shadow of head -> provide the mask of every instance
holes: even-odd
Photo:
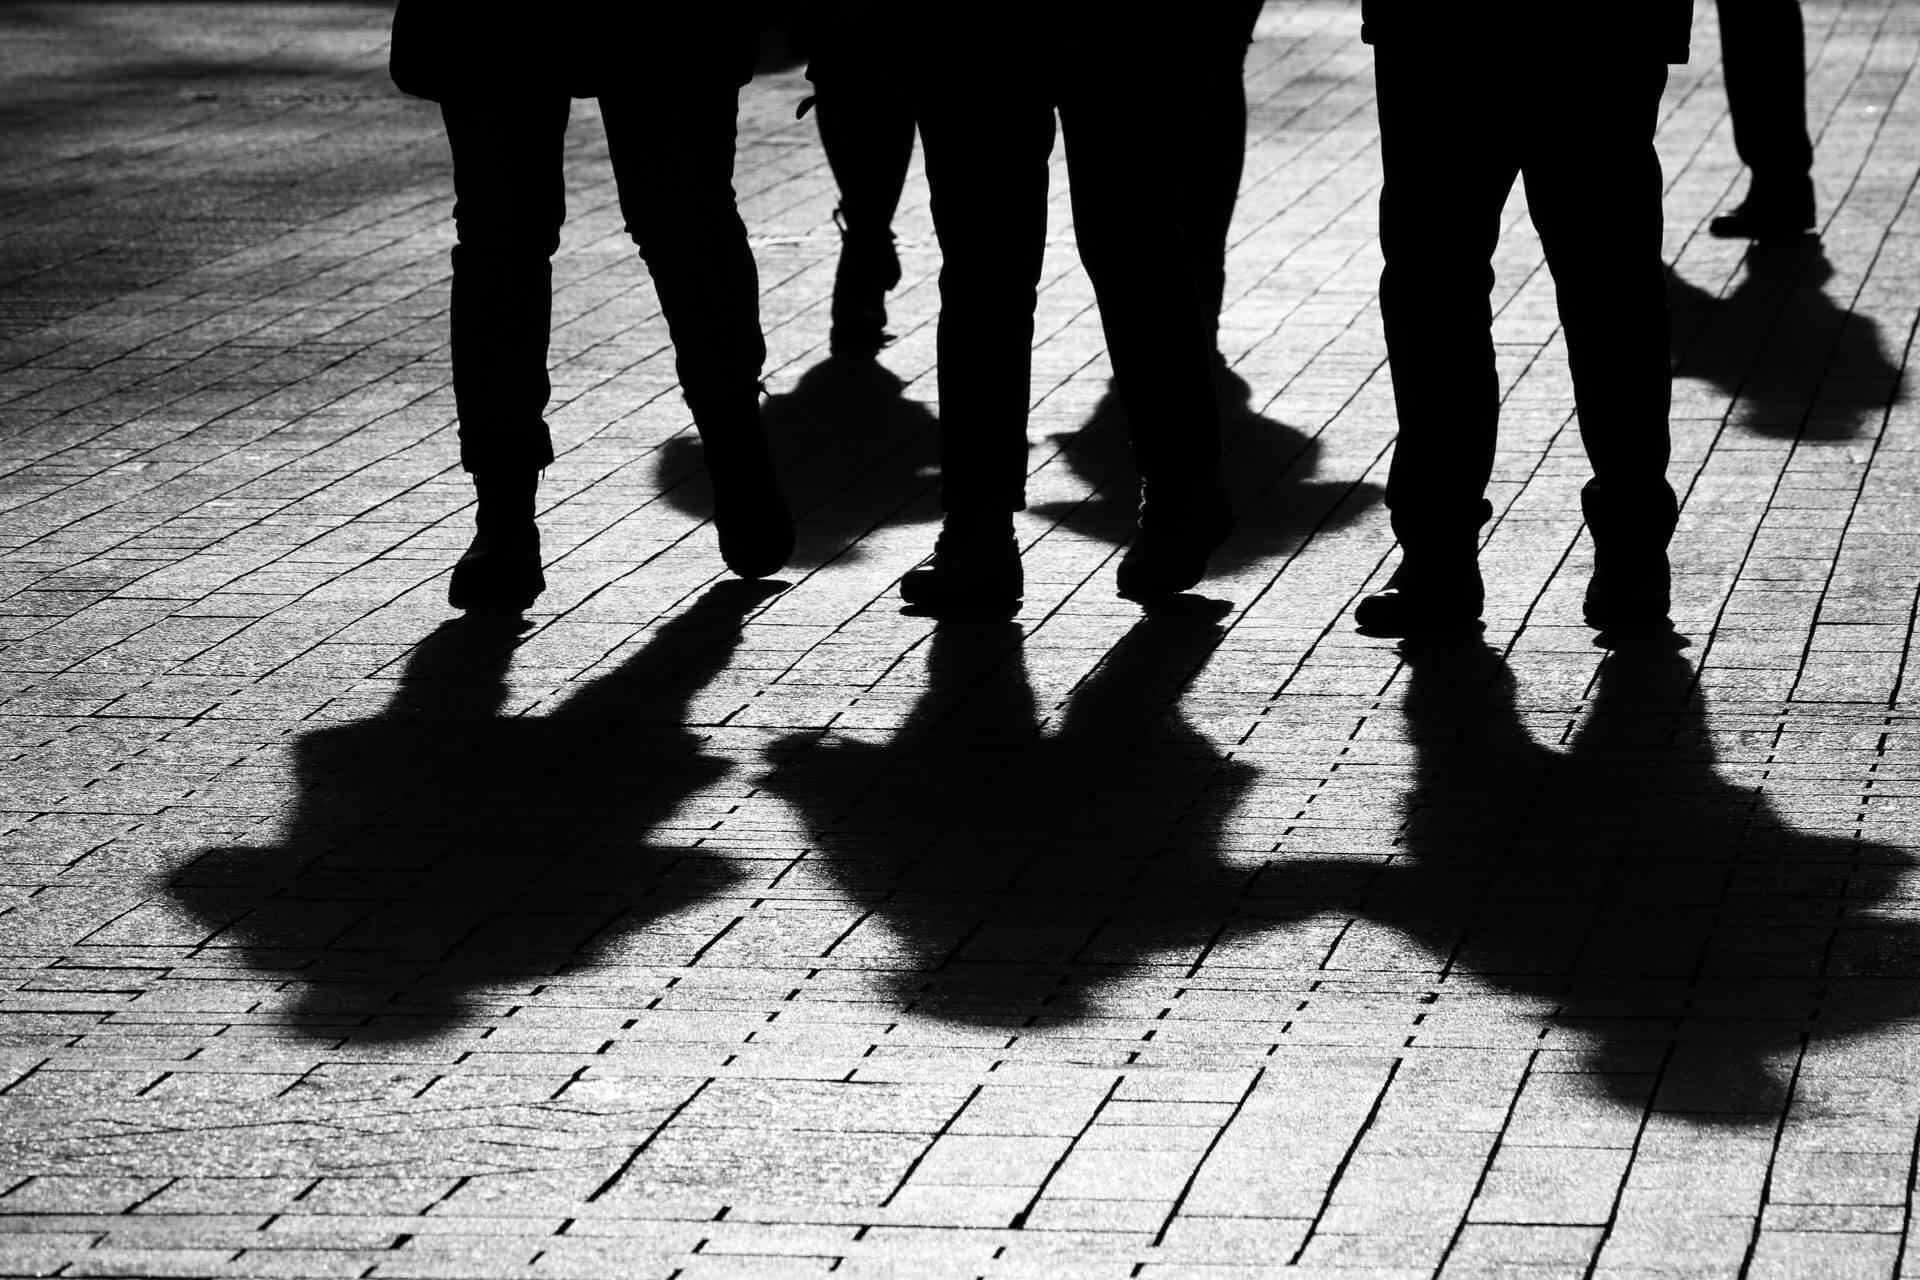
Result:
[[[770,747],[763,785],[803,813],[813,844],[796,873],[818,878],[866,908],[862,921],[823,957],[823,964],[870,970],[890,1003],[948,1022],[997,1029],[1056,1024],[1095,1015],[1103,990],[1188,974],[1218,937],[1265,926],[1249,914],[1245,889],[1257,868],[1233,865],[1222,852],[1220,836],[1253,771],[1228,759],[1181,716],[1176,696],[1218,643],[1217,617],[1158,613],[1137,623],[1070,695],[1057,718],[1034,706],[1019,629],[1013,622],[943,623],[926,654],[926,686],[905,723],[884,745],[835,735],[793,736]]]
[[[1358,481],[1313,480],[1321,442],[1296,428],[1257,413],[1252,406],[1252,387],[1235,373],[1224,370],[1215,377],[1223,431],[1222,469],[1236,518],[1236,530],[1212,560],[1218,568],[1245,567],[1293,552],[1316,529],[1341,527],[1381,493],[1376,485]],[[1061,521],[1072,530],[1119,546],[1132,540],[1136,531],[1141,486],[1130,448],[1128,422],[1117,391],[1110,387],[1083,426],[1051,437],[1073,473],[1091,488],[1090,496],[1077,501],[1036,504],[1035,512]]]
[[[940,518],[931,498],[937,483],[939,458],[936,419],[930,408],[906,395],[906,383],[875,361],[841,357],[824,360],[806,371],[790,391],[768,398],[761,413],[793,509],[801,515],[794,563],[802,566],[860,558],[858,539],[884,520],[899,522],[898,508],[907,504],[909,519],[928,522]],[[655,478],[673,508],[705,520],[712,515],[712,493],[697,439],[684,435],[669,440],[657,455]]]
[[[728,581],[661,626],[640,650],[542,716],[504,716],[511,635],[468,619],[445,624],[413,650],[391,703],[378,717],[308,732],[293,744],[296,792],[274,845],[209,850],[173,876],[166,889],[195,922],[203,957],[229,951],[248,966],[286,980],[293,998],[287,1017],[299,1032],[321,1038],[404,1040],[436,1035],[473,1017],[476,1009],[597,962],[680,963],[703,939],[667,922],[737,878],[723,860],[653,840],[684,800],[731,770],[682,724],[690,698],[726,663],[746,615],[774,590],[761,584]]]
[[[1881,910],[1902,900],[1913,859],[1900,848],[1796,829],[1781,818],[1760,789],[1723,778],[1693,668],[1674,649],[1617,652],[1603,662],[1588,712],[1562,751],[1539,745],[1516,708],[1512,676],[1497,655],[1475,642],[1410,654],[1404,726],[1415,750],[1415,782],[1405,801],[1400,853],[1384,865],[1331,864],[1321,871],[1348,877],[1349,914],[1387,924],[1435,956],[1444,982],[1529,996],[1583,1047],[1588,1069],[1614,1098],[1711,1123],[1774,1123],[1783,1106],[1793,1063],[1808,1040],[1836,1043],[1920,1014],[1911,980],[1920,969],[1920,925]]]
[[[1756,243],[1747,253],[1742,274],[1732,290],[1718,297],[1669,272],[1669,292],[1675,377],[1704,380],[1736,398],[1735,424],[1762,435],[1785,438],[1846,439],[1868,429],[1901,394],[1900,368],[1885,352],[1878,322],[1854,309],[1852,298],[1830,298],[1826,288],[1835,273],[1818,239]]]

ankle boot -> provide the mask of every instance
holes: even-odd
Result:
[[[532,603],[545,589],[538,529],[533,516],[539,471],[518,469],[473,473],[477,501],[475,537],[454,568],[448,587],[448,602],[452,607],[468,611],[518,613]]]
[[[1367,634],[1391,637],[1412,637],[1478,628],[1484,603],[1484,589],[1475,547],[1445,551],[1417,550],[1403,546],[1402,559],[1383,590],[1362,598],[1353,614],[1357,628]]]
[[[1677,522],[1677,499],[1664,481],[1637,494],[1609,492],[1592,480],[1582,490],[1582,508],[1594,543],[1595,565],[1585,596],[1583,613],[1588,626],[1604,631],[1670,628],[1670,566],[1666,549]]]
[[[1016,606],[1023,593],[1023,570],[1010,512],[965,513],[955,512],[946,516],[931,557],[901,577],[899,588],[902,599],[910,605],[931,610],[989,609]]]
[[[1150,487],[1140,515],[1139,533],[1123,557],[1116,573],[1117,594],[1126,599],[1145,600],[1184,592],[1198,584],[1206,572],[1208,557],[1231,533],[1233,520],[1223,485],[1216,479],[1169,494],[1162,488]]]
[[[841,249],[837,265],[831,303],[830,352],[836,355],[874,355],[891,340],[885,329],[887,318],[884,297],[901,280],[901,269],[895,248],[895,237],[889,228],[851,225],[837,209],[834,218],[841,231]]]
[[[778,480],[758,408],[756,390],[723,404],[702,404],[690,399],[714,493],[714,519],[723,563],[740,578],[755,579],[771,575],[783,568],[795,548],[795,531],[790,509]]]

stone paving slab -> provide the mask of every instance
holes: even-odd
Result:
[[[434,110],[386,85],[384,5],[23,3],[0,7],[0,1150],[0,1275],[255,1277],[1880,1277],[1912,1273],[1920,1018],[1920,705],[1909,677],[1920,553],[1920,419],[1905,385],[1920,308],[1920,11],[1900,0],[1808,0],[1821,240],[1770,254],[1706,237],[1705,220],[1740,192],[1708,4],[1663,115],[1675,327],[1678,653],[1610,658],[1579,623],[1581,460],[1549,279],[1517,196],[1500,252],[1496,331],[1505,401],[1484,645],[1424,656],[1353,634],[1346,612],[1392,561],[1380,492],[1394,424],[1375,305],[1377,146],[1357,4],[1271,4],[1247,64],[1253,118],[1223,340],[1249,391],[1230,428],[1244,518],[1198,617],[1145,619],[1111,592],[1132,486],[1088,285],[1074,263],[1060,168],[1036,343],[1027,600],[1016,619],[940,626],[899,612],[890,585],[932,538],[934,245],[917,169],[900,221],[906,270],[881,366],[851,383],[823,366],[835,197],[791,68],[764,73],[744,95],[737,181],[763,275],[772,420],[803,526],[796,564],[774,589],[719,574],[705,484],[656,303],[621,229],[595,111],[576,106],[554,334],[556,461],[541,490],[552,585],[517,636],[451,626],[443,575],[467,537],[469,489],[455,468],[445,335],[450,177]]]

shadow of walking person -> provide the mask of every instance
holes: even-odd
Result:
[[[1720,299],[1669,270],[1669,299],[1675,378],[1704,380],[1737,399],[1736,425],[1768,437],[1831,440],[1855,437],[1901,396],[1900,367],[1886,355],[1877,321],[1828,296],[1823,287],[1835,274],[1818,239],[1756,242],[1747,252],[1744,272],[1733,290]]]
[[[1378,870],[1360,891],[1357,914],[1389,925],[1440,959],[1444,982],[1492,986],[1533,998],[1575,1039],[1602,1088],[1619,1101],[1655,1106],[1706,1123],[1773,1123],[1780,1113],[1802,1037],[1845,1038],[1920,1013],[1913,987],[1920,925],[1876,912],[1894,902],[1913,859],[1894,847],[1795,830],[1758,790],[1722,778],[1692,666],[1674,649],[1616,652],[1602,666],[1591,710],[1563,752],[1538,745],[1516,712],[1512,677],[1500,657],[1478,643],[1409,654],[1406,731],[1416,750],[1414,787],[1405,800],[1404,855]]]
[[[1222,471],[1235,517],[1235,529],[1213,558],[1220,570],[1245,567],[1291,553],[1317,528],[1340,528],[1381,495],[1380,487],[1363,481],[1313,480],[1321,443],[1298,429],[1253,411],[1251,386],[1231,372],[1216,375],[1223,433]],[[1033,511],[1062,522],[1070,530],[1119,546],[1132,541],[1137,534],[1140,486],[1131,453],[1127,421],[1117,393],[1110,387],[1086,422],[1076,430],[1051,436],[1073,473],[1093,490],[1086,500],[1036,504]],[[1346,501],[1357,494],[1361,504]]]
[[[491,990],[523,997],[530,983],[598,962],[681,964],[706,938],[658,931],[660,922],[732,883],[738,875],[722,857],[647,842],[685,800],[732,770],[684,725],[689,701],[728,661],[746,614],[778,589],[736,580],[719,584],[657,631],[639,652],[541,717],[504,717],[507,636],[474,620],[448,622],[415,648],[394,700],[378,717],[307,733],[293,747],[298,795],[277,846],[210,849],[173,876],[167,889],[205,931],[202,954],[232,948],[250,968],[289,980],[295,991],[287,1017],[297,1032],[318,1038],[397,1042],[429,1037],[484,1016]]]
[[[870,359],[831,356],[808,369],[790,391],[768,398],[761,414],[796,511],[804,512],[794,562],[805,566],[862,556],[858,538],[907,510],[915,524],[940,518],[934,501],[939,460],[936,419],[931,409],[906,395],[906,385],[896,374]],[[712,518],[712,486],[700,466],[700,446],[694,438],[677,435],[659,451],[655,479],[675,509],[702,519]]]
[[[928,685],[907,722],[885,746],[799,734],[773,745],[764,786],[800,810],[815,841],[804,864],[867,909],[822,962],[872,970],[890,1003],[952,1023],[999,1029],[1071,1021],[1097,1013],[1095,994],[1131,980],[1186,976],[1221,937],[1265,927],[1245,893],[1257,868],[1235,866],[1222,855],[1220,834],[1255,771],[1226,757],[1180,716],[1176,694],[1218,644],[1214,620],[1157,613],[1137,623],[1072,695],[1056,731],[1045,733],[1027,680],[1019,628],[1011,622],[967,621],[940,627],[928,655]]]

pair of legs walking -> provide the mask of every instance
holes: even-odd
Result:
[[[453,254],[452,349],[462,465],[474,476],[479,501],[477,538],[454,572],[449,600],[460,608],[518,610],[544,589],[534,505],[538,474],[554,457],[544,413],[551,391],[547,363],[552,306],[551,261],[565,216],[562,154],[571,101],[562,91],[503,90],[454,96],[441,105],[454,164],[456,244]],[[768,456],[758,411],[759,375],[766,354],[759,326],[757,273],[731,189],[737,89],[729,68],[690,57],[600,99],[622,212],[655,283],[676,352],[676,368],[713,474],[723,559],[743,577],[775,572],[792,552],[793,528]]]
[[[1387,590],[1363,601],[1355,616],[1364,629],[1400,635],[1477,621],[1484,596],[1476,559],[1479,530],[1491,513],[1484,495],[1493,470],[1499,405],[1489,302],[1502,207],[1516,178],[1522,181],[1553,279],[1572,372],[1581,437],[1594,473],[1581,495],[1597,559],[1584,610],[1589,623],[1606,630],[1665,621],[1668,605],[1667,545],[1678,516],[1668,480],[1670,379],[1659,165],[1652,142],[1667,69],[1653,58],[1590,56],[1518,71],[1471,50],[1444,51],[1398,45],[1375,49],[1384,183],[1380,202],[1381,306],[1400,427],[1385,498],[1404,557]]]
[[[1025,506],[1027,430],[1035,310],[1047,229],[1048,160],[1055,140],[1055,110],[1064,136],[1078,248],[1091,280],[1144,487],[1141,535],[1121,566],[1120,592],[1141,597],[1183,590],[1199,581],[1208,554],[1230,524],[1218,478],[1220,426],[1213,396],[1209,334],[1182,230],[1158,180],[1170,135],[1125,76],[1102,73],[1059,77],[976,73],[940,86],[924,105],[920,118],[934,218],[943,256],[938,344],[943,530],[933,561],[901,580],[908,603],[935,608],[1008,603],[1019,598],[1024,582],[1010,517]]]

